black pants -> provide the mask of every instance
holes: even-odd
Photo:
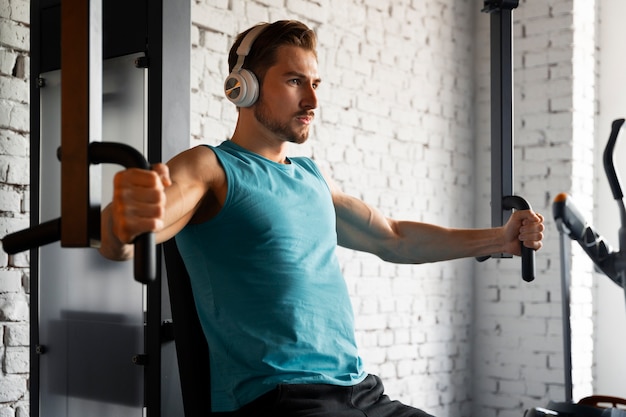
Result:
[[[380,378],[370,374],[363,382],[354,386],[346,387],[318,384],[283,384],[240,409],[234,412],[212,414],[217,417],[314,417],[433,417],[420,410],[389,399],[383,392],[384,388]]]

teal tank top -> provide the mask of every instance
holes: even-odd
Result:
[[[290,164],[280,164],[248,151],[229,141],[225,141],[218,147],[211,147],[225,171],[228,184],[227,196],[223,207],[217,216],[201,224],[188,224],[175,238],[189,273],[199,317],[210,348],[212,411],[235,411],[281,383],[318,383],[350,386],[362,381],[365,377],[354,336],[354,320],[351,302],[335,253],[337,243],[335,211],[328,186],[313,161],[307,158],[290,158]]]

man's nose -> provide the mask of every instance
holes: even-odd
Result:
[[[302,99],[301,104],[303,108],[308,108],[313,109],[317,108],[318,101],[317,100],[317,93],[314,84],[308,84],[305,88],[304,94]]]

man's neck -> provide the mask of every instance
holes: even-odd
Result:
[[[231,139],[232,142],[250,151],[258,154],[268,159],[278,163],[288,163],[287,154],[288,142],[282,140],[269,132],[265,129],[245,128],[243,124],[238,123]]]

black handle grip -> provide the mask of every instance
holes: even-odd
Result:
[[[122,143],[108,142],[92,142],[89,146],[89,156],[90,162],[95,164],[104,163],[114,163],[129,168],[150,169],[150,164],[139,151],[128,145]],[[134,242],[134,276],[136,281],[146,284],[153,282],[156,278],[156,252],[155,237],[153,233],[146,233],[137,237]]]
[[[535,253],[533,249],[526,247],[520,242],[522,254],[521,258],[522,266],[522,278],[527,282],[533,281],[535,277]],[[503,199],[503,208],[507,209],[526,210],[532,209],[530,205],[524,198],[517,196],[505,196]]]
[[[11,255],[28,250],[32,248],[43,246],[54,242],[60,240],[61,232],[61,219],[54,219],[40,224],[31,228],[19,231],[5,236],[2,240],[3,249],[6,253]]]
[[[613,121],[610,136],[603,154],[603,163],[610,187],[615,200],[620,200],[623,198],[623,194],[613,161],[613,154],[618,135],[621,128],[625,121],[625,119],[618,119]]]

